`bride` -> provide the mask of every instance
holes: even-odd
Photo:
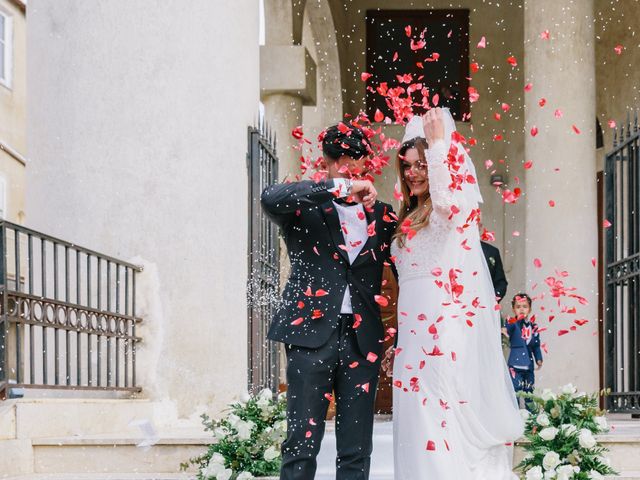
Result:
[[[397,159],[403,199],[399,215],[398,229],[392,247],[399,276],[398,321],[398,340],[393,368],[393,403],[395,480],[510,480],[518,478],[512,473],[513,442],[523,433],[523,425],[501,348],[499,315],[489,272],[482,253],[478,228],[480,195],[472,162],[465,150],[448,109],[433,108],[422,118],[416,116],[409,122]]]

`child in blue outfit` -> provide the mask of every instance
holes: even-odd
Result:
[[[529,393],[533,392],[535,381],[534,369],[540,369],[543,363],[538,327],[530,318],[532,299],[525,293],[519,293],[513,297],[512,302],[514,317],[508,321],[503,333],[508,336],[511,350],[508,360],[508,364],[515,392],[523,391]]]

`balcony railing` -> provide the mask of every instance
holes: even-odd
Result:
[[[80,390],[141,391],[136,382],[136,346],[140,339],[136,335],[136,325],[142,320],[136,316],[136,274],[142,271],[140,267],[3,220],[0,224],[0,371],[0,398],[4,398],[10,388],[28,388]]]

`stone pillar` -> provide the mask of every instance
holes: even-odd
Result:
[[[598,350],[597,323],[598,287],[597,270],[591,263],[592,258],[597,258],[597,203],[594,119],[595,115],[595,73],[593,0],[575,2],[568,0],[525,0],[525,81],[533,84],[532,90],[525,93],[525,159],[533,162],[533,167],[526,172],[524,191],[526,208],[526,257],[527,289],[532,296],[544,293],[544,299],[534,301],[534,310],[542,327],[549,327],[540,335],[550,351],[545,357],[545,365],[537,375],[537,387],[555,387],[571,382],[579,388],[590,392],[598,389]],[[559,313],[558,299],[551,296],[545,279],[551,276],[563,281],[565,286],[576,287],[576,293],[589,299],[586,306],[566,297],[559,298],[563,304],[577,307],[577,314]],[[588,323],[573,331],[569,330],[576,319],[587,319]],[[549,30],[550,39],[540,38],[544,30]],[[570,275],[563,279],[556,271],[566,271]],[[542,267],[537,269],[533,259],[541,259]],[[536,126],[539,132],[535,137],[529,132]],[[546,98],[546,105],[539,107],[540,98]],[[560,119],[553,113],[558,109],[563,113]],[[567,335],[559,335],[560,330],[568,330]],[[555,315],[555,319],[549,324],[549,315]],[[574,131],[573,124],[580,132]]]
[[[262,100],[265,106],[265,118],[270,127],[275,130],[277,138],[277,151],[280,167],[279,172],[281,179],[288,175],[292,177],[299,173],[299,151],[292,148],[299,143],[291,135],[292,129],[302,124],[303,105],[315,105],[317,96],[316,65],[308,51],[303,46],[291,45],[268,45],[261,47],[260,55],[260,75]]]
[[[302,125],[302,111],[303,101],[300,96],[283,93],[284,94],[274,94],[266,96],[262,100],[265,107],[265,118],[269,126],[275,134],[276,138],[276,149],[279,161],[279,178],[283,181],[285,178],[292,179],[300,173],[299,164],[299,151],[293,148],[298,145],[298,141],[290,134],[295,127]]]

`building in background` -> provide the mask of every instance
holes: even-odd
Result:
[[[299,153],[290,131],[301,125],[309,139],[347,115],[385,110],[385,103],[366,90],[401,73],[419,73],[404,26],[418,25],[437,35],[419,52],[440,81],[428,85],[457,113],[459,130],[477,143],[471,149],[484,199],[483,220],[502,253],[510,290],[545,296],[535,305],[548,353],[537,384],[550,388],[570,382],[586,392],[613,385],[605,371],[629,372],[614,385],[637,409],[640,319],[629,294],[613,337],[600,322],[606,309],[598,310],[605,288],[603,229],[605,193],[600,182],[606,153],[614,147],[610,120],[620,122],[638,103],[638,46],[633,43],[639,4],[626,2],[556,0],[497,2],[433,0],[427,2],[370,0],[283,0],[193,1],[181,8],[149,0],[92,3],[69,0],[30,0],[28,4],[28,72],[25,76],[25,4],[0,0],[0,18],[6,18],[2,54],[12,58],[9,86],[0,81],[0,173],[7,179],[6,219],[20,222],[26,210],[28,227],[55,237],[34,253],[34,272],[51,288],[28,295],[50,298],[48,304],[88,313],[85,319],[24,325],[11,356],[25,355],[16,368],[26,371],[42,357],[44,365],[31,382],[53,383],[0,404],[0,446],[13,452],[10,461],[0,456],[0,473],[67,472],[81,464],[83,472],[124,471],[172,472],[183,460],[200,452],[207,437],[187,438],[175,428],[193,428],[202,410],[215,414],[255,385],[279,386],[278,350],[263,342],[281,267],[274,231],[257,206],[258,192],[270,178],[292,178],[299,173]],[[382,199],[392,203],[396,173],[389,167],[377,181]],[[14,271],[20,279],[33,267],[14,250]],[[376,127],[389,137],[402,138],[402,127],[379,122]],[[156,447],[141,454],[137,432]],[[634,258],[635,239],[621,250],[623,258]],[[12,242],[25,255],[28,232]],[[89,247],[66,261],[66,252],[78,245]],[[507,200],[518,187],[523,193],[515,203]],[[479,93],[479,101],[469,101],[469,86]],[[622,199],[639,190],[632,182]],[[30,330],[43,337],[28,344]],[[55,385],[53,371],[60,373],[62,385]],[[15,382],[15,372],[5,370],[5,377]],[[620,288],[638,288],[639,279]],[[246,293],[257,277],[258,290]],[[366,84],[362,72],[374,73]],[[265,119],[257,120],[261,102]]]
[[[15,222],[23,222],[25,217],[24,206],[25,171],[26,164],[25,155],[27,142],[26,131],[26,25],[25,13],[26,3],[19,0],[1,0],[0,5],[0,218]]]

